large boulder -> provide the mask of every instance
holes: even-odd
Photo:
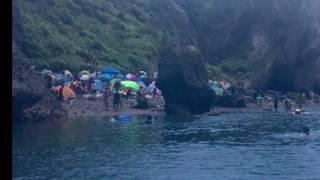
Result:
[[[14,122],[31,121],[41,121],[62,120],[66,118],[66,113],[63,109],[61,105],[51,93],[49,89],[46,88],[46,82],[44,78],[39,74],[35,72],[31,69],[29,65],[21,61],[17,61],[14,57],[13,63],[12,74],[12,113]]]
[[[171,45],[164,48],[160,54],[159,69],[158,86],[161,90],[166,103],[165,106],[166,112],[170,114],[198,114],[208,112],[212,106],[215,95],[213,90],[211,90],[207,84],[208,81],[204,62],[200,53],[196,47],[190,45],[186,46]]]

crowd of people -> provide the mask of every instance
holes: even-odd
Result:
[[[261,89],[257,89],[252,93],[252,97],[255,101],[258,108],[263,109],[268,109],[277,112],[282,111],[279,107],[282,106],[283,108],[283,112],[292,112],[296,114],[304,113],[304,105],[308,102],[316,103],[320,103],[320,96],[310,90],[306,91],[303,91],[299,93],[288,93],[270,92],[266,93]],[[243,88],[238,88],[230,83],[224,80],[218,81],[209,80],[208,83],[209,87],[214,90],[214,91],[217,96],[221,96],[243,94],[247,94]]]
[[[209,87],[214,90],[216,95],[218,96],[227,95],[233,95],[238,94],[238,92],[236,88],[230,83],[224,80],[220,81],[221,82],[210,80],[208,82]]]
[[[134,75],[130,74],[123,76],[121,72],[117,70],[110,71],[111,67],[107,69],[110,70],[106,72],[100,71],[82,71],[75,75],[70,72],[71,71],[66,70],[62,73],[54,73],[49,70],[43,70],[42,74],[47,81],[47,87],[51,89],[59,101],[73,102],[75,100],[81,98],[102,98],[107,111],[109,108],[109,102],[111,99],[113,111],[119,111],[122,105],[123,98],[131,103],[139,103],[140,98],[147,98],[149,99],[161,97],[161,91],[156,86],[156,75],[148,76],[146,72],[140,71]]]
[[[297,114],[299,114],[303,112],[303,107],[306,103],[308,101],[314,103],[319,103],[320,99],[319,95],[316,94],[310,90],[309,91],[301,92],[296,94],[290,95],[286,93],[284,93],[280,95],[277,93],[272,96],[265,96],[263,90],[257,90],[253,95],[253,97],[256,101],[257,106],[262,109],[264,104],[265,104],[269,105],[270,103],[274,105],[272,107],[275,112],[279,112],[279,103],[283,104],[283,111],[286,112],[293,112]]]

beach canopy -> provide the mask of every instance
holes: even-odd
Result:
[[[130,89],[134,91],[139,91],[140,87],[141,86],[137,83],[133,81],[121,81],[121,87],[124,89]]]
[[[120,71],[114,68],[110,67],[105,67],[100,70],[101,74],[106,74],[104,73],[111,74],[115,74],[113,75],[118,74],[120,74]]]
[[[88,80],[90,79],[90,76],[85,74],[84,74],[80,77],[80,80],[85,80],[83,81]]]

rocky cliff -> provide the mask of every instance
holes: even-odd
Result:
[[[46,82],[42,76],[31,69],[29,65],[21,61],[17,61],[13,60],[12,77],[12,113],[14,122],[33,121],[43,121],[62,120],[66,118],[66,114],[62,108],[61,103],[57,101],[55,97],[51,94],[50,90],[46,88]]]
[[[167,31],[176,38],[191,42],[197,45],[206,62],[214,66],[221,67],[222,71],[220,73],[228,74],[238,80],[248,79],[251,85],[262,88],[286,91],[298,91],[306,89],[319,89],[320,61],[320,1],[314,0],[283,0],[279,1],[267,0],[222,0],[209,1],[185,0],[178,0],[172,1],[167,0],[158,2],[154,9],[159,15],[161,25],[167,28]],[[235,66],[245,65],[244,69]]]
[[[207,83],[208,81],[203,59],[199,51],[194,47],[194,46],[188,45],[190,46],[183,46],[179,47],[175,46],[169,46],[164,48],[161,53],[159,64],[159,74],[158,85],[162,90],[163,95],[166,102],[165,107],[167,113],[172,114],[197,114],[204,113],[209,111],[213,104],[214,96],[214,92],[208,87]]]

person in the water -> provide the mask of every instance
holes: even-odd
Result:
[[[305,135],[309,135],[310,133],[310,128],[306,126],[305,125],[302,129],[302,131]]]
[[[296,110],[292,113],[299,115],[297,114],[301,114],[305,113],[305,111],[301,109],[297,108],[299,109],[294,109]]]

